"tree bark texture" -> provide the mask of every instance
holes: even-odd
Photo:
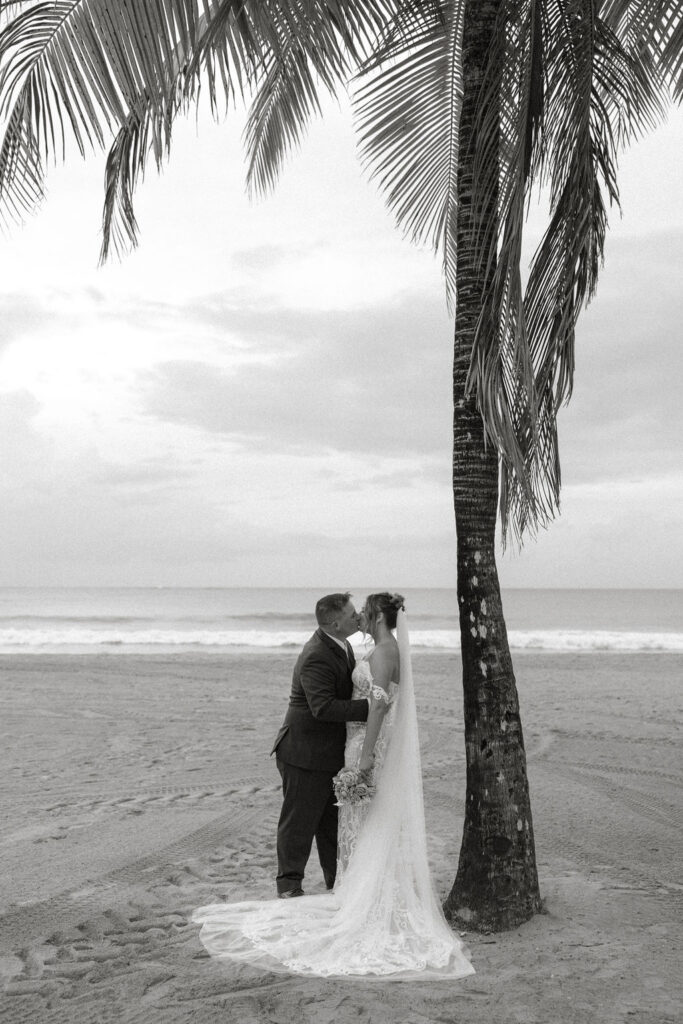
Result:
[[[485,183],[486,202],[475,208],[471,198],[476,126],[483,74],[501,0],[471,0],[467,4],[463,41],[464,91],[460,131],[460,151],[455,345],[453,387],[454,409],[453,485],[457,540],[457,580],[462,653],[467,774],[465,821],[457,875],[443,909],[450,921],[477,931],[497,931],[514,927],[541,909],[523,737],[515,678],[508,644],[495,559],[495,535],[498,505],[498,456],[495,447],[486,441],[484,428],[474,395],[467,395],[466,385],[476,326],[485,301],[487,279],[496,267],[494,258],[487,269],[474,259],[473,242],[476,231],[482,227],[489,251],[496,243],[496,177]]]

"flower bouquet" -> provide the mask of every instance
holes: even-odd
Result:
[[[354,805],[371,800],[375,793],[376,788],[371,779],[371,773],[357,768],[343,768],[333,779],[334,792],[337,799],[336,806]]]

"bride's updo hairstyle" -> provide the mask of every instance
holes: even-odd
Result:
[[[366,614],[370,624],[374,623],[377,619],[379,614],[382,613],[387,627],[391,630],[396,628],[398,610],[405,610],[404,605],[404,596],[397,593],[391,595],[388,591],[369,595],[365,602],[365,606]]]

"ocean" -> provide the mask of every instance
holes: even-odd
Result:
[[[305,588],[0,588],[0,651],[25,653],[105,651],[112,652],[205,649],[209,648],[270,651],[299,648],[315,628],[313,611],[316,600],[325,590]],[[586,651],[683,651],[683,590],[555,590],[511,589],[503,591],[503,603],[511,649],[565,652]],[[409,589],[404,592],[413,649],[458,650],[457,593],[450,589]],[[357,587],[351,591],[359,608],[366,594],[381,588]],[[351,642],[362,650],[363,638],[358,634]]]

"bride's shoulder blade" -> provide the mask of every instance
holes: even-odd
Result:
[[[386,689],[392,682],[398,684],[400,680],[400,669],[398,649],[396,645],[390,642],[378,644],[371,653],[368,660],[374,683]]]

